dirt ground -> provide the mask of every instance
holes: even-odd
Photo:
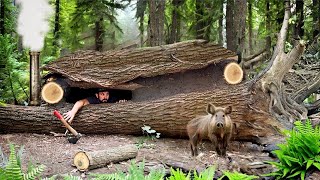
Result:
[[[227,170],[232,171],[236,171],[248,174],[258,175],[270,172],[273,167],[263,162],[268,161],[275,161],[275,159],[271,158],[268,153],[262,152],[263,147],[247,142],[231,142],[227,154],[227,158],[218,157],[213,150],[213,145],[208,141],[204,141],[201,145],[200,152],[203,152],[197,157],[192,157],[187,139],[173,139],[163,138],[152,140],[143,136],[139,137],[132,136],[112,135],[92,135],[84,136],[75,144],[70,144],[65,137],[56,137],[52,135],[28,134],[2,134],[0,137],[0,145],[4,154],[8,156],[9,152],[9,146],[8,141],[20,147],[23,145],[24,149],[22,157],[22,164],[24,172],[30,160],[33,164],[42,164],[46,166],[46,170],[42,174],[43,177],[50,177],[57,174],[79,176],[83,179],[89,179],[91,173],[113,173],[120,170],[126,172],[131,160],[113,164],[110,164],[105,167],[91,170],[85,173],[79,172],[72,164],[73,158],[76,152],[83,150],[88,151],[102,150],[129,144],[135,144],[141,147],[135,160],[139,162],[145,160],[145,169],[147,172],[150,168],[163,167],[169,172],[170,167],[178,167],[187,171],[193,169],[200,171],[211,165],[217,165],[217,176],[220,176],[223,171]]]

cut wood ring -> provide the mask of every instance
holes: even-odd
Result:
[[[237,84],[241,82],[243,78],[243,71],[239,64],[235,63],[236,62],[232,62],[230,63],[225,67],[224,72],[224,77],[227,83],[232,84]]]
[[[53,104],[57,103],[63,98],[64,92],[64,91],[60,85],[54,82],[48,82],[50,83],[45,84],[42,89],[41,94],[42,99],[48,103]]]

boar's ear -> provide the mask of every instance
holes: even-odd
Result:
[[[211,114],[215,114],[216,108],[213,104],[209,103],[208,102],[207,110],[206,108],[207,113]]]
[[[229,106],[225,108],[225,114],[230,114],[232,112],[232,108],[233,107]]]

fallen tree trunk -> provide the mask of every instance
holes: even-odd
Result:
[[[183,138],[187,137],[186,130],[186,125],[188,121],[197,116],[205,113],[207,103],[210,102],[218,106],[224,106],[231,105],[233,109],[231,116],[237,126],[233,139],[255,141],[259,140],[259,137],[267,137],[276,133],[284,126],[274,119],[268,111],[268,101],[269,97],[261,91],[248,91],[248,84],[228,85],[211,91],[187,93],[164,98],[150,102],[137,102],[129,101],[125,103],[108,104],[88,105],[84,107],[79,111],[74,120],[72,125],[79,133],[86,134],[119,134],[142,135],[141,127],[147,125],[161,134],[161,137],[168,137]],[[29,107],[23,106],[9,106],[5,107],[0,107],[0,133],[26,132],[33,133],[44,133],[48,134],[52,131],[57,132],[62,132],[66,130],[62,125],[53,115],[54,106]],[[72,107],[71,103],[59,109],[61,113],[68,112]]]
[[[73,164],[77,167],[78,170],[82,171],[86,171],[90,169],[94,169],[96,168],[103,167],[111,163],[115,163],[134,158],[136,157],[138,152],[138,148],[134,145],[125,145],[127,146],[114,147],[109,149],[96,151],[81,151],[76,153],[73,160]]]

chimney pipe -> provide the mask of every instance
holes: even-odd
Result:
[[[36,52],[32,51],[30,53],[29,51],[30,59],[30,100],[29,105],[35,106],[40,105],[40,75],[39,64],[40,52]]]

